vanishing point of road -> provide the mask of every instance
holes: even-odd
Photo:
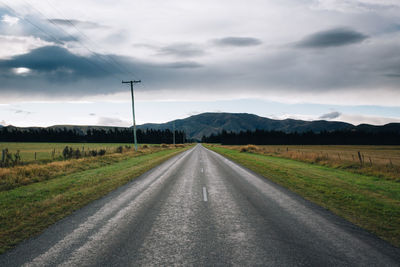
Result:
[[[41,235],[24,242],[12,250],[0,256],[0,266],[169,266],[173,265],[196,266],[223,266],[227,265],[250,266],[400,266],[400,250],[360,228],[307,201],[293,193],[201,146],[197,146],[178,155],[117,190],[79,210],[50,227]]]

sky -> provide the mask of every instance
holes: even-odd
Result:
[[[82,0],[59,1],[53,0],[0,0],[0,125],[31,126],[47,126],[65,124],[127,126],[132,124],[130,87],[121,80],[142,80],[135,87],[135,110],[137,124],[166,122],[205,112],[245,112],[275,119],[331,120],[348,122],[357,125],[363,123],[378,125],[400,121],[400,0],[206,0],[202,1],[184,0],[144,0],[140,1]]]

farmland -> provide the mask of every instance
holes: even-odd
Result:
[[[206,145],[211,149],[263,176],[297,193],[305,198],[366,229],[397,246],[400,246],[400,184],[398,160],[399,147],[368,147],[302,146],[255,146],[251,145],[243,146],[230,146]],[[355,153],[358,155],[358,151],[365,157],[371,157],[372,165],[368,162],[356,162],[351,155]],[[387,162],[388,158],[392,159],[392,165]],[[380,157],[382,161],[378,161]]]
[[[400,146],[345,146],[323,145],[317,146],[313,145],[305,146],[294,146],[278,145],[260,146],[248,145],[246,146],[224,146],[224,147],[244,152],[249,152],[259,154],[296,160],[308,163],[331,167],[357,173],[375,176],[381,178],[392,180],[400,180]]]
[[[36,161],[46,161],[59,158],[62,158],[62,153],[63,149],[67,146],[71,147],[74,149],[80,149],[82,152],[90,150],[98,150],[103,149],[109,152],[113,152],[117,147],[129,145],[132,146],[131,144],[107,143],[36,143],[6,142],[0,142],[0,154],[2,149],[8,149],[11,154],[15,154],[19,150],[22,162],[30,162],[35,161],[35,153],[36,155]]]

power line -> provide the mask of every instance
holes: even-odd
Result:
[[[93,46],[99,48],[97,49],[104,50],[94,42],[92,41],[90,37],[89,37],[74,24],[71,20],[66,18],[55,5],[52,4],[50,0],[47,0],[47,2],[52,9],[56,11],[59,16],[67,23],[70,25],[82,36]],[[113,56],[108,54],[106,55],[100,55],[97,53],[92,51],[95,55],[105,57],[115,65],[120,71],[124,72],[129,75],[136,79],[137,79],[136,75],[122,64],[119,61],[115,60]],[[141,84],[145,87],[146,87],[146,85],[143,81]]]
[[[8,11],[16,17],[26,22],[34,27],[40,31],[56,43],[59,44],[64,44],[64,42],[52,34],[48,32],[38,25],[27,18],[23,16],[19,15],[19,13],[18,12],[3,1],[0,1],[8,10]],[[80,57],[97,68],[108,74],[114,75],[113,73],[107,70],[100,65],[96,63],[96,62],[85,57]]]
[[[55,10],[62,19],[71,26],[82,36],[94,46],[101,49],[101,47],[100,47],[94,42],[82,31],[73,23],[72,24],[71,20],[66,18],[51,2],[52,1],[47,0],[47,2],[51,8]],[[128,70],[121,64],[114,59],[114,58],[109,55],[103,55],[101,56],[105,56],[114,63],[114,65],[122,69],[119,69],[119,70],[136,78],[134,74]],[[94,52],[94,53],[98,55],[98,54]]]
[[[81,46],[89,52],[89,54],[92,54],[100,59],[99,54],[96,53],[91,49],[87,46],[81,42],[77,38],[66,31],[61,27],[55,23],[55,22],[50,19],[42,12],[37,8],[32,5],[28,2],[24,0],[22,0],[25,4],[42,16],[45,20],[49,22],[56,28],[71,38]],[[97,66],[115,77],[117,79],[119,79],[123,76],[119,77],[113,72],[106,70],[102,67],[100,65],[96,64]],[[106,62],[103,58],[103,62],[110,64],[110,62]]]
[[[56,23],[52,20],[47,17],[43,12],[26,1],[22,0],[25,4],[34,10],[57,29],[63,33],[68,36],[82,47],[87,50],[90,54],[107,64],[113,65],[117,68],[119,72],[128,74],[135,78],[135,76],[132,72],[128,70],[121,64],[110,55],[104,55],[97,53],[74,36],[66,31]],[[14,9],[4,2],[5,1],[0,0],[0,4],[1,3],[15,16],[31,25],[44,34],[56,43],[59,44],[64,44],[64,42],[58,38],[53,34],[45,30],[41,27],[27,18],[21,15]],[[83,56],[82,58],[94,66],[100,69],[104,72],[113,76],[117,79],[121,79],[122,75],[118,75],[114,72],[108,70],[104,68],[92,59]],[[93,44],[95,43],[73,23],[62,15],[60,16],[69,24],[82,36],[88,41]],[[60,14],[60,11],[53,6],[49,1],[47,1],[52,8],[58,13]]]
[[[136,79],[135,75],[119,62],[112,57],[111,55],[107,55],[101,54],[95,52],[89,47],[85,45],[78,40],[75,40],[78,42],[83,46],[89,51],[95,55],[103,58],[103,60],[107,60],[107,63],[112,63],[121,73],[125,73],[131,76]],[[47,2],[52,9],[55,10],[62,19],[71,26],[83,37],[93,46],[99,48],[97,49],[103,50],[94,42],[82,31],[73,23],[62,14],[49,0],[47,0]],[[55,25],[59,28],[63,29],[54,23],[54,21],[46,17],[48,21]],[[38,12],[40,12],[44,17],[45,15],[44,14],[35,8]]]
[[[50,0],[47,0],[47,2],[51,8],[53,8],[64,21],[70,25],[79,33],[84,37],[86,38],[86,40],[90,42],[92,46],[96,47],[102,50],[96,43],[92,41],[90,37],[89,37],[82,31],[73,23],[72,24],[71,20],[66,18],[55,5],[52,4]],[[129,75],[136,79],[137,79],[136,75],[118,61],[113,58],[113,56],[108,54],[109,55],[103,55],[113,62],[119,69],[120,71],[122,67],[123,72],[124,72]],[[145,83],[143,81],[141,84],[146,87]]]

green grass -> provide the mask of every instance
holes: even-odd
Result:
[[[62,156],[62,152],[66,145],[75,149],[79,148],[82,151],[95,150],[104,149],[108,151],[114,150],[118,147],[128,145],[133,146],[132,144],[108,143],[42,143],[38,142],[34,143],[12,142],[0,142],[0,150],[7,148],[9,152],[15,154],[19,149],[20,153],[22,162],[29,162],[35,160],[35,151],[36,153],[36,160],[48,160],[52,159],[52,151],[55,150],[55,158]]]
[[[372,232],[396,246],[400,247],[400,183],[397,181],[382,179],[372,176],[363,175],[324,166],[320,166],[295,160],[276,157],[252,153],[242,153],[237,150],[216,146],[205,146],[264,176],[273,181],[297,193],[307,199],[330,210],[334,213],[350,221],[359,226]]]
[[[136,177],[144,173],[164,161],[190,147],[159,150],[151,154],[137,155],[133,157],[123,158],[118,162],[114,162],[109,165],[83,171],[79,171],[66,175],[58,176],[52,179],[18,187],[10,190],[0,192],[0,254],[11,248],[23,240],[39,233],[50,225],[74,211],[82,207],[92,201],[106,194]]]

